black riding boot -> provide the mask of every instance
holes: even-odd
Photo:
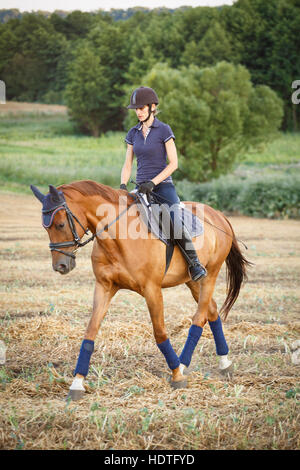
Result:
[[[188,264],[191,277],[193,281],[199,280],[207,276],[207,272],[203,265],[199,262],[198,256],[196,252],[189,232],[182,222],[182,237],[175,240]]]

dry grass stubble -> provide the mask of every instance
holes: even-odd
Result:
[[[205,328],[192,362],[194,371],[189,378],[188,389],[172,390],[168,383],[169,372],[162,356],[155,345],[145,300],[131,291],[120,291],[114,299],[98,336],[87,382],[87,394],[82,402],[65,403],[83,334],[91,312],[94,281],[89,259],[90,247],[83,249],[78,256],[76,269],[64,278],[52,271],[47,236],[40,224],[40,204],[31,197],[1,193],[0,222],[1,303],[0,308],[1,338],[8,345],[6,365],[0,367],[0,448],[5,449],[293,449],[299,448],[299,366],[292,365],[290,344],[299,337],[299,272],[300,222],[259,220],[242,217],[230,218],[236,233],[248,246],[247,257],[256,263],[224,327],[234,365],[233,374],[225,378],[218,371],[214,343],[209,328]],[[189,291],[185,286],[164,290],[166,324],[175,349],[180,353],[196,306]],[[225,271],[223,268],[214,294],[219,307],[225,298]]]

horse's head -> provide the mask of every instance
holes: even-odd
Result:
[[[31,189],[33,193],[42,204],[42,222],[43,226],[47,231],[49,236],[50,242],[49,246],[52,254],[52,265],[54,270],[62,274],[66,274],[76,267],[74,248],[80,247],[80,239],[86,231],[82,223],[86,224],[86,220],[82,221],[71,211],[66,202],[63,192],[58,190],[53,186],[49,184],[49,194],[43,195],[36,187],[31,185]],[[71,209],[76,210],[74,202]]]

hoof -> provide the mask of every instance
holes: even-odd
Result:
[[[188,366],[190,367],[184,369],[183,371],[183,375],[185,376],[189,376],[191,373],[195,371],[195,367],[192,367]]]
[[[192,366],[187,367],[183,364],[180,364],[179,368],[180,370],[181,375],[185,376],[189,376],[194,370],[195,372],[195,367],[190,367]]]
[[[82,390],[69,390],[68,397],[67,395],[66,401],[70,400],[72,401],[76,401],[82,399],[84,395],[84,391]]]
[[[219,369],[219,372],[223,375],[231,374],[233,371],[233,364],[229,365],[227,368],[221,369]]]
[[[178,381],[173,381],[171,380],[170,382],[171,386],[173,389],[177,389],[186,388],[187,386],[187,379]]]

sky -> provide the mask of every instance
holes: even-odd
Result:
[[[154,8],[158,7],[177,8],[186,5],[194,7],[199,6],[209,6],[230,5],[234,3],[234,0],[104,0],[23,0],[0,0],[0,9],[8,9],[15,8],[21,11],[35,11],[40,10],[52,12],[56,10],[73,11],[71,10],[91,11],[95,11],[99,9],[105,10],[116,9],[125,9],[137,6],[142,6],[146,8]]]

